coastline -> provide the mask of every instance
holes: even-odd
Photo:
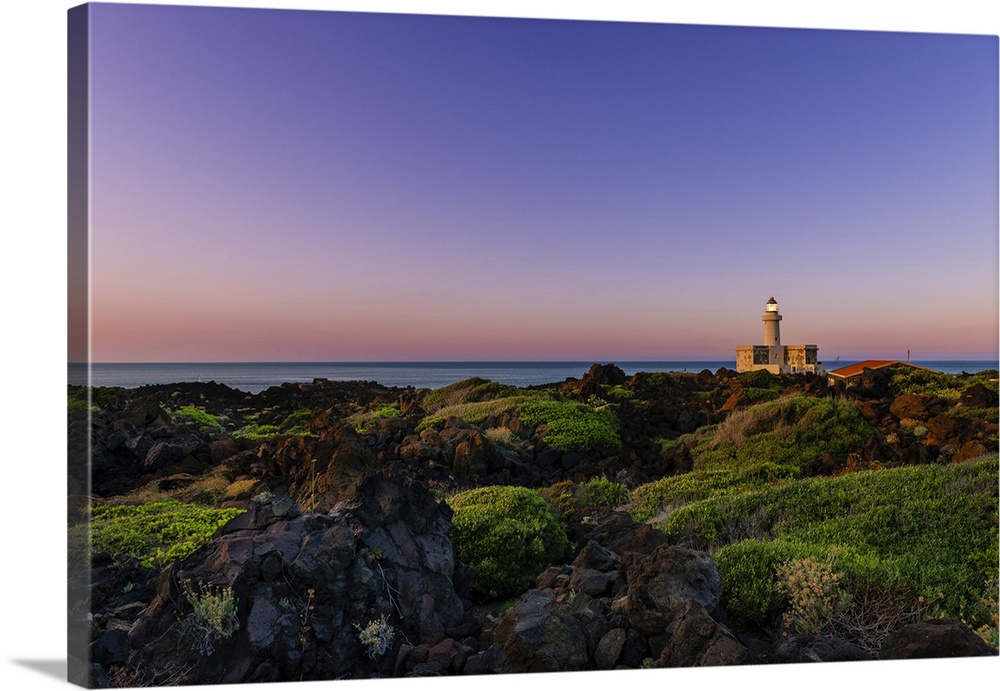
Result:
[[[309,383],[316,379],[335,381],[374,381],[385,386],[434,389],[473,377],[519,386],[534,386],[555,383],[583,376],[595,361],[470,361],[466,362],[345,362],[177,363],[91,363],[69,363],[67,375],[69,385],[117,386],[125,388],[182,382],[216,382],[250,393],[257,393],[269,387],[289,383]],[[715,373],[719,368],[735,369],[734,360],[663,360],[659,361],[619,361],[614,363],[630,376],[638,372],[698,372],[707,369]],[[973,373],[999,367],[996,360],[929,360],[913,362],[949,374]],[[853,364],[853,360],[826,363],[829,370]]]

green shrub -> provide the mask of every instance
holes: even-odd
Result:
[[[193,406],[183,406],[176,412],[182,417],[201,426],[217,428],[221,427],[217,417]]]
[[[802,558],[812,553],[806,546],[784,541],[765,542],[754,540],[747,540],[724,547],[713,555],[719,571],[722,583],[722,604],[733,623],[739,626],[767,626],[779,617],[784,608],[784,598],[777,587],[776,567],[790,559]]]
[[[766,463],[803,468],[827,452],[843,463],[850,451],[860,447],[872,436],[873,431],[853,403],[798,395],[794,395],[732,412],[712,433],[698,431],[702,440],[692,451],[695,469],[705,470],[718,469],[740,470],[758,467]]]
[[[551,447],[574,450],[596,447],[616,448],[621,446],[621,441],[617,431],[617,419],[609,408],[597,409],[585,404],[562,400],[537,400],[520,407],[518,411],[521,420],[531,426],[546,424],[547,428],[542,440]]]
[[[446,416],[437,415],[425,417],[415,428],[418,433],[425,429],[441,429],[447,420]]]
[[[634,392],[622,385],[615,385],[613,386],[607,387],[607,394],[612,397],[624,399],[631,399],[635,396]]]
[[[161,566],[186,556],[205,543],[218,528],[244,511],[239,509],[218,509],[206,508],[173,500],[162,500],[139,505],[112,505],[94,506],[91,510],[91,545],[94,553],[105,553],[115,557],[130,556],[146,567]]]
[[[579,504],[586,508],[615,507],[631,501],[631,492],[622,484],[603,478],[593,478],[579,484]]]
[[[444,419],[448,417],[455,417],[472,424],[480,424],[492,417],[498,417],[505,414],[519,411],[536,400],[561,400],[558,395],[544,392],[526,391],[513,396],[483,401],[466,402],[447,406],[438,409],[433,417]]]
[[[633,380],[637,388],[662,389],[673,388],[677,386],[677,379],[667,372],[639,372],[634,375]]]
[[[771,388],[749,387],[745,387],[743,392],[747,399],[754,403],[760,403],[775,400],[780,397],[782,390],[780,387]]]
[[[237,431],[234,436],[242,437],[250,439],[261,439],[273,437],[281,434],[281,430],[277,425],[269,424],[249,424]]]
[[[902,365],[892,365],[890,369],[890,377],[888,386],[891,396],[896,397],[908,393],[933,395],[954,402],[958,401],[965,389],[978,383],[994,391],[998,391],[997,370],[988,370],[972,375],[956,375]]]
[[[764,626],[773,614],[773,596],[764,592],[776,587],[773,574],[766,583],[744,583],[745,578],[761,579],[763,565],[773,567],[777,559],[827,558],[835,549],[838,554],[838,571],[845,576],[844,586],[854,592],[874,585],[889,590],[907,590],[933,604],[939,615],[965,619],[976,626],[989,623],[983,583],[997,572],[998,475],[996,454],[976,461],[946,466],[924,465],[855,473],[838,477],[800,480],[734,495],[717,495],[676,508],[658,527],[673,540],[715,551],[725,589],[729,583],[729,601],[743,617]],[[738,574],[732,572],[735,555],[746,561],[748,555],[756,559],[754,570]]]
[[[780,379],[775,375],[765,370],[752,370],[754,371],[740,373],[737,375],[744,388],[756,388],[769,389],[782,387]]]
[[[437,424],[444,418],[456,417],[473,424],[480,424],[489,419],[512,413],[516,414],[523,423],[531,427],[546,424],[546,431],[542,438],[543,442],[552,447],[570,450],[578,450],[595,447],[619,448],[622,444],[617,431],[617,419],[610,408],[596,408],[590,405],[568,400],[556,394],[527,391],[514,396],[483,401],[457,404],[439,409],[435,416],[427,418],[417,426],[418,430]]]
[[[744,470],[699,470],[664,478],[638,487],[631,493],[635,504],[630,513],[633,519],[640,522],[652,519],[665,509],[678,507],[695,501],[717,496],[729,496],[790,481],[800,476],[800,469],[790,466],[782,466],[771,463],[764,463]]]
[[[423,406],[428,412],[433,412],[445,407],[474,402],[482,402],[499,398],[511,397],[518,394],[518,388],[512,385],[503,384],[477,377],[474,377],[433,390],[426,395],[423,401]]]
[[[237,617],[238,601],[231,587],[220,587],[199,582],[196,590],[189,578],[182,583],[183,594],[192,607],[194,617],[195,647],[199,653],[207,656],[214,653],[214,642],[231,636],[241,627]]]
[[[82,386],[72,387],[68,395],[68,410],[81,410],[86,409],[88,405],[99,410],[113,404],[129,400],[131,392],[121,387],[97,387]]]
[[[632,493],[623,485],[604,478],[594,478],[581,483],[576,483],[566,480],[558,482],[541,491],[541,496],[549,503],[556,515],[563,520],[567,520],[576,514],[579,509],[597,509],[607,507],[616,507],[631,501]]]
[[[481,598],[491,599],[519,594],[532,586],[539,573],[563,555],[568,543],[565,532],[537,491],[519,487],[503,486],[488,486],[458,494],[447,500],[454,512],[451,537],[458,559],[479,570],[472,590]]]
[[[789,600],[789,608],[785,613],[783,619],[787,628],[806,635],[818,636],[827,632],[833,623],[834,617],[843,610],[850,598],[840,583],[841,577],[828,562],[810,556],[803,559],[789,560],[776,567],[779,591]]]
[[[509,429],[505,427],[495,427],[484,430],[484,434],[488,438],[495,444],[508,448],[517,448],[523,441],[519,436]]]
[[[377,425],[380,420],[400,417],[402,413],[400,409],[396,406],[391,404],[381,404],[372,410],[365,412],[359,412],[349,417],[348,420],[359,434],[365,434],[373,430]]]
[[[370,659],[375,659],[389,650],[396,630],[388,621],[386,615],[382,614],[378,620],[370,620],[366,626],[362,627],[360,623],[355,623],[354,626],[358,633],[358,639]]]
[[[68,396],[68,412],[76,412],[88,410],[96,411],[98,410],[97,406],[89,405],[86,397],[79,397],[72,394]]]
[[[308,408],[299,408],[288,415],[278,426],[279,430],[283,433],[293,433],[302,430],[306,430],[313,414],[312,410]]]

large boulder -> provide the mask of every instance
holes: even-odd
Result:
[[[128,638],[134,661],[148,676],[163,668],[184,669],[183,683],[205,684],[392,675],[401,644],[433,647],[448,639],[459,641],[478,634],[479,626],[470,616],[466,590],[471,580],[456,560],[448,536],[451,526],[447,505],[437,503],[426,486],[400,484],[373,474],[360,481],[355,495],[326,514],[303,513],[292,500],[282,497],[269,499],[229,522],[209,543],[162,572],[156,597],[130,629]],[[436,652],[435,669],[454,672],[464,652],[454,645]],[[225,613],[212,619],[211,611]]]
[[[928,419],[925,423],[928,431],[928,440],[932,442],[942,442],[960,437],[968,425],[966,421],[959,418],[946,415],[938,415]]]
[[[657,660],[657,665],[661,667],[680,667],[734,665],[750,664],[760,662],[759,658],[737,640],[733,633],[713,619],[702,605],[694,600],[689,600],[680,614],[670,624],[667,630],[668,640]]]
[[[814,636],[797,634],[782,639],[775,649],[775,661],[787,663],[818,662],[861,661],[872,659],[872,655],[857,645],[835,638],[827,636]]]
[[[933,396],[922,394],[917,394],[909,393],[898,396],[891,404],[889,409],[892,415],[901,420],[908,419],[920,421],[925,421],[933,414],[932,407]]]
[[[706,553],[675,545],[658,546],[648,557],[630,559],[627,569],[627,578],[629,587],[626,611],[630,625],[641,634],[648,637],[663,633],[675,618],[687,609],[689,601],[695,601],[712,616],[718,612],[721,593],[721,579],[715,563]]]
[[[155,472],[178,463],[188,455],[187,450],[183,445],[162,441],[154,444],[147,453],[143,462],[144,469],[149,472]]]
[[[603,396],[605,392],[603,387],[608,386],[623,385],[629,380],[622,369],[613,364],[594,364],[581,380],[577,390],[578,395],[585,398],[591,396]]]
[[[977,635],[961,622],[953,619],[929,619],[908,625],[886,639],[879,652],[880,659],[909,659],[997,655],[997,650],[987,644]]]
[[[587,669],[589,665],[586,630],[565,605],[556,601],[554,590],[534,590],[524,595],[500,623],[494,633],[494,643],[501,644],[505,655],[499,671],[506,673],[572,671]]]
[[[979,408],[995,408],[1000,400],[1000,396],[997,391],[988,388],[980,383],[976,383],[965,389],[961,395],[960,400],[961,404],[966,407]]]

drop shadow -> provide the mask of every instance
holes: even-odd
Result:
[[[61,681],[66,681],[67,677],[67,659],[12,659],[11,662],[45,675],[55,678]]]

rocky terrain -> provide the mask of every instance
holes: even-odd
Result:
[[[731,371],[627,376],[614,365],[595,365],[579,379],[514,391],[480,381],[436,391],[384,387],[374,382],[287,384],[252,395],[214,383],[194,383],[87,391],[70,386],[70,522],[87,520],[87,505],[115,507],[164,500],[239,512],[186,557],[145,563],[139,558],[96,547],[70,589],[83,599],[70,613],[72,630],[87,636],[92,684],[101,687],[580,670],[997,654],[958,618],[910,617],[880,637],[878,648],[827,633],[807,634],[780,624],[751,626],[728,616],[719,569],[710,551],[673,541],[647,522],[632,520],[628,503],[570,501],[571,488],[601,477],[628,492],[653,481],[698,471],[716,425],[765,401],[801,396],[855,405],[867,432],[856,442],[798,459],[802,477],[834,477],[870,469],[957,463],[997,452],[997,385],[956,381],[961,394],[898,393],[890,370],[870,371],[850,386],[831,387],[820,377],[741,376]],[[497,484],[540,489],[567,536],[566,549],[525,591],[492,601],[476,593],[477,569],[462,562],[452,541],[455,517],[448,498],[466,490]],[[92,475],[80,471],[89,440]]]

